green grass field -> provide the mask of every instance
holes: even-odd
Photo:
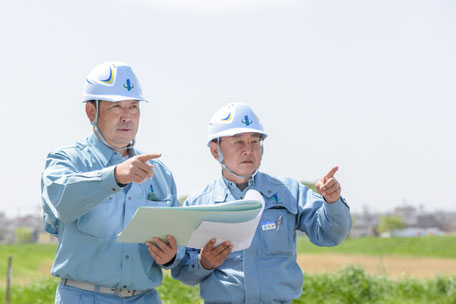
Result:
[[[52,265],[56,250],[57,245],[46,245],[25,244],[21,245],[0,245],[0,287],[6,282],[6,277],[8,260],[8,256],[13,256],[13,275],[16,282],[21,282],[49,277],[48,271],[49,266]]]
[[[409,278],[393,280],[386,277],[367,274],[363,268],[349,266],[335,273],[312,275],[304,274],[303,295],[293,303],[398,303],[456,303],[456,277],[440,277],[430,280],[424,280]],[[33,245],[0,245],[0,300],[1,304],[5,298],[6,267],[8,256],[13,255],[13,286],[11,294],[11,304],[32,303],[53,303],[55,291],[58,280],[43,271],[52,262],[56,249],[56,245]],[[405,239],[382,239],[376,238],[354,239],[348,239],[339,246],[332,248],[318,248],[305,239],[300,239],[298,243],[298,253],[325,253],[379,255],[400,255],[420,257],[433,257],[456,258],[456,237],[424,237]],[[165,275],[163,284],[158,289],[164,303],[203,303],[199,296],[199,287],[189,287]]]
[[[335,247],[318,247],[312,244],[308,239],[303,237],[298,239],[297,249],[298,253],[311,253],[315,254],[320,253],[359,254],[374,256],[397,255],[405,256],[422,257],[456,258],[456,236],[430,236],[428,237],[402,238],[378,238],[370,237],[354,239],[346,239],[339,245]]]

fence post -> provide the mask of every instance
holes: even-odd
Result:
[[[6,300],[6,304],[10,304],[10,289],[12,273],[12,256],[9,256],[8,261],[8,266],[7,279],[7,283]]]

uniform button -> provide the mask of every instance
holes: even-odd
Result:
[[[126,284],[125,286],[124,284],[123,288],[127,288]]]
[[[271,190],[268,190],[268,193],[271,193]]]
[[[131,200],[133,198],[129,197],[128,196],[128,200]]]
[[[129,259],[129,256],[127,255],[124,257],[127,259]]]
[[[116,191],[116,189],[114,188],[112,188],[112,191]]]
[[[110,200],[112,200],[112,197],[109,197]]]

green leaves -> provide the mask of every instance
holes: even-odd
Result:
[[[394,216],[380,216],[379,221],[380,219],[379,225],[377,228],[377,232],[380,234],[385,232],[389,232],[393,230],[401,229],[405,227],[404,222],[402,216],[396,215]]]
[[[292,303],[296,303],[317,304],[317,303],[336,304],[346,303],[353,304],[376,303],[401,304],[408,303],[412,304],[439,303],[456,303],[456,277],[438,277],[432,280],[423,280],[411,278],[406,278],[398,280],[393,280],[383,276],[377,276],[368,274],[363,268],[356,266],[348,266],[342,270],[332,274],[308,275],[304,273],[303,295]]]

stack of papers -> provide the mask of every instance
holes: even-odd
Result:
[[[156,237],[166,240],[166,235],[172,235],[176,240],[178,245],[200,249],[204,247],[211,238],[216,238],[215,246],[227,240],[231,241],[233,245],[233,251],[243,250],[249,247],[253,238],[264,208],[264,200],[260,193],[254,190],[248,190],[244,199],[230,202],[199,206],[177,207],[140,207],[126,227],[118,236],[117,242],[143,243]]]

